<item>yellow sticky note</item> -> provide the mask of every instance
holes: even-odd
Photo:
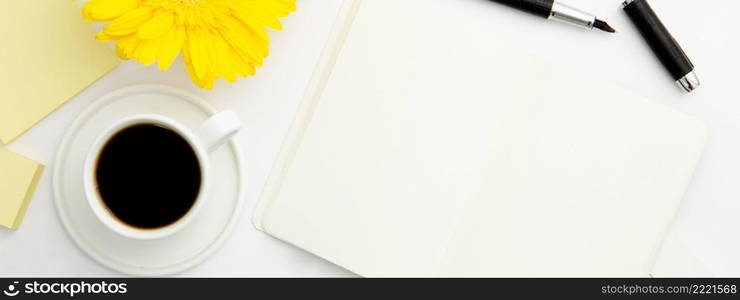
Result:
[[[0,226],[16,229],[20,225],[26,210],[42,172],[44,166],[23,156],[4,149],[0,149]]]
[[[6,144],[13,140],[72,97],[118,65],[118,59],[105,44],[95,41],[95,34],[92,25],[82,19],[80,7],[69,1],[57,0],[33,0],[31,1],[4,1],[0,16],[0,35],[2,42],[0,49],[0,140]]]

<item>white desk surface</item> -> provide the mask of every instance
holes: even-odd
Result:
[[[490,33],[510,40],[514,48],[568,65],[574,69],[603,79],[705,120],[709,124],[711,137],[702,162],[688,191],[674,228],[675,232],[715,276],[740,276],[740,217],[740,127],[740,32],[740,19],[733,14],[740,9],[740,2],[728,0],[651,0],[652,5],[694,62],[703,85],[694,94],[686,94],[674,84],[621,9],[620,1],[567,0],[568,4],[589,10],[606,20],[619,31],[615,35],[584,31],[578,28],[539,19],[484,0],[457,0],[477,2],[503,25],[498,28],[490,28]],[[128,61],[80,94],[6,148],[51,166],[61,138],[78,113],[99,96],[113,89],[139,83],[162,83],[192,91],[207,99],[218,109],[232,109],[239,113],[246,128],[237,137],[244,146],[249,178],[247,208],[234,234],[216,254],[199,266],[185,272],[180,276],[353,276],[349,272],[321,259],[273,239],[254,229],[250,222],[251,212],[291,122],[328,35],[342,0],[298,0],[298,11],[284,19],[284,31],[272,32],[271,55],[256,76],[230,84],[219,82],[212,92],[200,90],[191,85],[180,60],[166,73]],[[16,231],[0,229],[0,276],[117,276],[121,275],[97,264],[78,248],[66,234],[57,216],[52,197],[51,167],[44,173],[21,228]]]

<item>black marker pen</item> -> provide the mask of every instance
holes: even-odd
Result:
[[[627,0],[623,2],[624,9],[661,62],[668,70],[676,82],[686,91],[690,92],[698,88],[700,84],[699,80],[694,71],[694,66],[682,49],[655,13],[646,0]]]
[[[616,31],[605,22],[599,19],[594,15],[554,0],[492,0],[492,1],[507,5],[548,19],[552,19],[575,25],[589,29],[595,28],[612,33]]]

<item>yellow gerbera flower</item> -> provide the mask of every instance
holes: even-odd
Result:
[[[110,21],[97,36],[98,40],[106,42],[117,41],[116,52],[123,59],[133,59],[147,66],[157,61],[160,70],[167,70],[181,51],[191,79],[201,88],[212,89],[214,80],[222,78],[229,82],[234,82],[238,76],[250,76],[255,74],[255,68],[261,66],[263,59],[268,55],[269,39],[265,27],[277,30],[283,28],[277,18],[286,16],[295,9],[295,0],[92,0],[83,5],[83,16],[90,21]]]

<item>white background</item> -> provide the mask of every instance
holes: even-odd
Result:
[[[66,129],[83,109],[98,97],[114,89],[138,83],[163,83],[195,92],[210,101],[215,108],[236,110],[246,127],[237,137],[243,145],[248,166],[247,209],[233,235],[215,255],[199,266],[179,275],[186,276],[348,276],[352,274],[328,262],[275,240],[254,229],[249,220],[253,208],[329,34],[342,0],[298,0],[298,11],[283,20],[285,30],[272,33],[271,55],[256,76],[230,84],[219,82],[213,91],[198,90],[190,82],[180,60],[166,73],[128,61],[80,94],[6,148],[50,166],[44,173],[21,228],[15,231],[0,228],[0,276],[116,276],[120,275],[101,266],[81,252],[66,234],[54,207],[51,186],[51,166],[60,141]],[[705,120],[710,126],[710,142],[677,219],[674,230],[687,244],[693,253],[714,275],[740,276],[740,112],[740,19],[734,15],[740,8],[740,2],[731,0],[651,0],[652,5],[694,62],[703,87],[691,94],[686,94],[674,84],[623,12],[619,1],[566,0],[569,4],[591,11],[606,20],[619,31],[614,35],[591,31],[539,19],[485,0],[445,0],[475,2],[502,25],[491,29],[489,34],[499,36],[514,48],[570,66],[575,70],[598,77]]]

